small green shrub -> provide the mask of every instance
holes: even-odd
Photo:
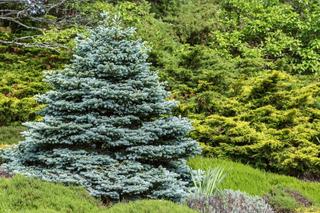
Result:
[[[203,170],[197,170],[192,176],[192,180],[194,185],[195,191],[195,196],[209,196],[213,195],[217,192],[219,191],[219,186],[223,180],[225,176],[223,169],[219,168],[211,168],[213,169],[206,170],[203,175]]]
[[[33,97],[25,97],[20,99],[15,97],[7,97],[0,94],[0,126],[6,125],[22,121],[34,120],[37,116],[36,112],[40,110],[41,109],[41,105],[37,104]]]

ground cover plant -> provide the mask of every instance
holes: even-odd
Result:
[[[224,169],[226,176],[220,186],[220,188],[225,189],[239,190],[248,194],[263,197],[272,205],[274,206],[276,211],[285,211],[294,212],[296,208],[309,207],[313,206],[315,209],[319,209],[320,205],[320,183],[303,181],[292,177],[265,172],[240,163],[236,163],[229,160],[216,159],[210,158],[197,157],[189,161],[189,165],[194,169],[200,169],[206,170],[212,168],[220,167]]]
[[[0,178],[0,212],[19,212],[23,211],[30,212],[81,212],[98,212],[101,206],[101,204],[89,195],[83,188],[75,187],[66,187],[62,185],[49,183],[42,181],[21,176],[16,176],[12,178]]]
[[[0,211],[4,213],[16,213],[20,212],[37,213],[41,213],[45,212],[52,213],[62,212],[77,213],[111,213],[115,212],[124,213],[131,212],[135,213],[146,212],[164,213],[170,211],[176,213],[189,213],[196,212],[186,206],[179,205],[169,201],[157,200],[143,200],[127,203],[122,203],[112,206],[113,207],[103,205],[100,201],[96,200],[91,196],[87,192],[84,188],[68,186],[68,187],[58,184],[51,183],[21,176],[16,176],[10,179],[4,178],[0,178]]]
[[[214,213],[227,213],[231,212],[244,213],[272,213],[274,212],[270,205],[262,198],[257,196],[251,196],[245,193],[239,191],[227,190],[223,190],[216,194],[209,196],[204,196],[192,197],[187,200],[187,204],[190,208],[198,210],[199,212]]]
[[[105,212],[110,213],[129,213],[127,212],[134,213],[146,212],[165,213],[169,212],[176,213],[195,213],[198,211],[189,208],[185,205],[180,205],[169,201],[159,200],[139,200],[141,201],[137,201],[126,203],[120,203],[113,206]]]

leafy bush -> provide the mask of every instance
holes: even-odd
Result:
[[[190,208],[195,209],[201,212],[212,213],[228,213],[232,212],[243,213],[272,213],[274,212],[270,206],[270,205],[265,202],[262,198],[255,196],[251,196],[245,193],[239,191],[225,190],[215,195],[199,197],[194,197],[187,200],[187,204]]]
[[[251,164],[255,166],[277,172],[298,176],[308,176],[318,177],[320,169],[319,165],[319,161],[320,146],[318,142],[320,126],[320,110],[319,106],[320,88],[319,83],[310,83],[306,85],[298,83],[300,79],[281,72],[274,71],[265,73],[256,77],[252,77],[242,82],[237,95],[223,98],[219,95],[215,95],[211,93],[204,93],[195,100],[199,104],[189,104],[185,109],[197,112],[202,114],[194,116],[195,122],[194,121],[195,130],[193,134],[203,145],[205,154],[220,157],[226,157],[238,161]],[[200,111],[193,107],[201,104],[207,108]]]
[[[308,0],[303,3],[299,1],[281,1],[275,0],[271,1],[237,0],[225,0],[221,2],[222,10],[221,15],[223,18],[221,30],[213,33],[212,41],[223,49],[228,49],[230,54],[235,57],[239,56],[239,62],[242,63],[252,56],[253,49],[256,53],[254,58],[261,58],[266,61],[272,61],[267,65],[274,69],[284,70],[293,73],[301,73],[306,74],[319,73],[320,60],[319,59],[319,41],[317,36],[320,32],[319,23],[320,6],[318,2],[314,0]]]

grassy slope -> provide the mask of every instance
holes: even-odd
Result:
[[[108,209],[107,213],[148,213],[178,213],[196,213],[196,211],[192,210],[185,206],[178,205],[168,201],[158,200],[139,200],[141,201],[137,201],[128,203],[120,203],[115,205],[109,209]]]
[[[6,213],[7,212],[36,212],[35,209],[39,212],[84,212],[97,212],[99,209],[99,203],[88,195],[83,189],[76,187],[68,187],[58,184],[53,184],[20,176],[17,176],[11,179],[0,179],[0,212]]]
[[[278,204],[286,206],[287,204],[288,208],[299,207],[294,205],[296,204],[290,203],[293,198],[284,192],[287,190],[289,190],[298,192],[313,203],[313,206],[320,207],[320,183],[315,183],[302,181],[292,177],[270,173],[264,172],[246,165],[225,160],[208,158],[199,157],[192,159],[188,162],[193,168],[198,169],[206,169],[214,167],[220,167],[224,168],[227,174],[226,178],[222,184],[222,188],[238,190],[249,193],[249,194],[263,196],[271,193],[271,194]]]
[[[192,213],[194,211],[185,206],[178,205],[168,201],[154,200],[143,200],[134,202],[117,204],[110,208],[107,208],[103,206],[96,200],[90,196],[88,194],[84,189],[77,187],[66,187],[60,184],[55,184],[33,179],[20,176],[17,176],[11,179],[0,179],[0,213],[9,213],[28,212],[33,213],[37,212],[41,213],[46,212],[50,213],[53,212],[95,213],[139,213],[143,212],[162,213],[168,212],[177,213]]]
[[[228,175],[222,184],[222,188],[239,190],[250,194],[262,196],[273,194],[273,198],[278,205],[281,205],[290,209],[300,207],[292,202],[292,198],[283,192],[288,189],[298,192],[313,203],[313,206],[320,207],[320,183],[305,182],[292,177],[264,172],[246,165],[225,160],[199,157],[189,160],[191,166],[196,169],[207,169],[213,167],[223,167]],[[32,180],[20,177],[17,177],[11,180],[0,180],[0,212],[5,212],[5,210],[11,210],[8,212],[13,212],[22,209],[27,210],[32,208],[32,212],[39,208],[48,212],[53,211],[71,212],[102,211],[98,203],[87,195],[84,191],[77,188],[67,188],[60,185],[52,184],[44,182]],[[14,144],[21,140],[20,132],[25,129],[20,126],[10,126],[6,127],[0,127],[0,146]],[[164,204],[151,201],[147,204],[142,201],[137,203],[121,204],[115,206],[108,210],[115,212],[119,212],[119,208],[131,208],[135,210],[147,207],[151,208],[152,212],[160,212],[166,208],[172,209],[171,204]]]

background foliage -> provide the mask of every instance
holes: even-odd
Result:
[[[135,26],[137,30],[137,37],[147,41],[147,45],[151,48],[150,61],[163,80],[167,81],[167,88],[172,91],[172,96],[181,102],[176,112],[193,119],[195,130],[191,135],[201,143],[206,155],[223,157],[251,164],[258,167],[276,172],[314,179],[319,177],[320,115],[319,69],[320,65],[320,5],[318,0],[271,0],[267,1],[241,0],[218,0],[124,1],[108,2],[96,0],[96,1],[71,2],[58,8],[60,12],[51,12],[47,18],[54,20],[63,15],[72,21],[58,21],[47,24],[34,22],[41,28],[41,32],[23,28],[12,24],[4,24],[0,31],[0,39],[11,40],[36,34],[40,36],[22,40],[29,44],[51,45],[56,50],[40,48],[35,45],[31,47],[4,44],[0,46],[0,72],[3,77],[0,82],[0,125],[6,125],[11,123],[35,119],[37,106],[32,97],[47,90],[48,86],[42,82],[42,70],[60,68],[69,60],[74,38],[77,33],[85,31],[83,26],[95,26],[102,12],[121,15],[125,25]]]

